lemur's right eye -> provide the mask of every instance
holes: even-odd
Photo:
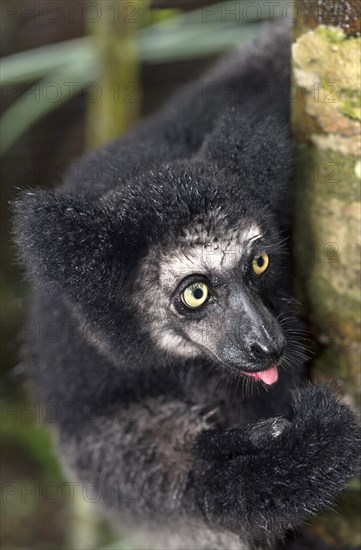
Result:
[[[256,275],[260,275],[265,272],[268,267],[269,263],[269,257],[266,252],[261,252],[263,253],[258,254],[253,258],[252,265],[253,270]]]
[[[181,297],[183,304],[192,309],[195,309],[203,305],[206,301],[208,297],[208,286],[204,282],[198,281],[200,282],[195,282],[191,284],[182,292]]]

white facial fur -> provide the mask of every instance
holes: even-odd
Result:
[[[136,286],[136,305],[146,320],[146,324],[154,342],[162,349],[170,354],[185,357],[195,357],[201,354],[201,350],[197,345],[183,337],[175,327],[174,316],[179,316],[172,303],[171,296],[180,282],[186,277],[193,274],[202,274],[208,276],[212,273],[221,274],[234,268],[248,251],[254,239],[261,237],[261,229],[255,224],[250,225],[247,229],[227,231],[222,230],[219,226],[219,237],[214,230],[214,219],[212,219],[212,231],[207,224],[197,224],[186,229],[177,241],[177,245],[162,249],[159,245],[152,248],[142,262]]]

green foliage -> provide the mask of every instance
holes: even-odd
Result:
[[[40,409],[30,402],[26,398],[22,401],[14,402],[5,402],[3,399],[0,403],[1,416],[2,420],[1,427],[1,438],[3,446],[10,446],[17,447],[19,452],[30,459],[36,471],[41,473],[42,482],[53,481],[58,481],[62,479],[61,471],[57,460],[54,454],[52,442],[46,429],[38,422],[34,422],[34,417],[38,416],[40,418],[41,414]]]
[[[72,98],[90,83],[99,80],[104,70],[102,58],[101,44],[93,36],[89,36],[12,55],[2,60],[0,86],[37,82],[6,111],[1,120],[2,133],[0,153],[4,154],[22,134],[40,119]],[[162,10],[147,10],[134,34],[139,62],[158,63],[217,54],[228,50],[234,46],[251,40],[259,34],[262,28],[262,21],[269,17],[269,11],[262,0],[253,1],[255,8],[254,14],[241,10],[234,14],[235,2],[226,2],[207,8],[199,9],[184,13],[174,9]],[[52,83],[57,90],[57,98],[48,98],[46,92]],[[280,15],[286,2],[282,0],[275,8],[274,16]],[[70,88],[69,83],[76,81],[77,85]],[[257,18],[256,22],[246,21],[253,18]]]

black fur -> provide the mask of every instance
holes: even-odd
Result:
[[[166,548],[248,548],[260,544],[262,549],[328,503],[360,466],[360,429],[352,412],[326,388],[311,386],[297,389],[303,364],[301,334],[291,309],[287,261],[282,256],[281,242],[287,234],[292,210],[292,162],[288,107],[289,83],[289,30],[275,25],[259,43],[228,58],[201,80],[186,88],[160,112],[126,136],[85,157],[57,191],[29,191],[15,204],[15,235],[34,290],[29,325],[40,327],[40,338],[24,346],[24,356],[35,392],[44,404],[55,403],[61,411],[57,425],[60,451],[66,466],[84,483],[96,483],[109,513],[131,524],[141,522],[145,531],[162,534]],[[275,258],[264,283],[250,283],[249,292],[279,320],[287,342],[289,357],[278,383],[266,389],[260,382],[224,371],[224,366],[205,356],[181,359],[157,347],[148,331],[148,323],[134,303],[141,262],[153,246],[169,247],[176,246],[186,227],[218,210],[223,220],[206,231],[220,233],[257,223],[262,229],[265,246]],[[249,328],[246,324],[240,328],[246,339]]]

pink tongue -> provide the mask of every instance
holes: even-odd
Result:
[[[265,384],[270,385],[274,384],[278,379],[278,370],[276,365],[273,365],[273,366],[266,370],[259,372],[253,373],[242,371],[241,372],[246,375],[250,376],[256,379],[262,380]]]

